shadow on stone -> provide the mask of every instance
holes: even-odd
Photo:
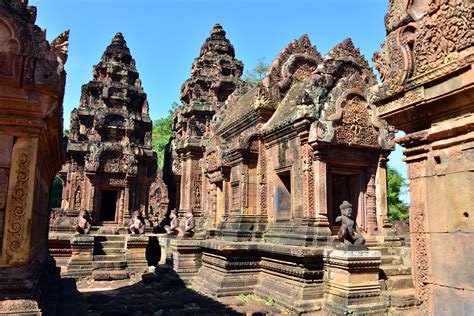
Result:
[[[146,249],[146,259],[149,267],[150,266],[157,266],[161,256],[160,250],[160,246],[157,237],[151,236],[149,239]]]
[[[114,290],[82,293],[84,311],[84,315],[198,315],[244,315],[218,301],[197,292],[191,288],[186,286],[182,280],[172,271],[164,273],[159,272],[152,278],[146,277],[136,284],[119,288]]]

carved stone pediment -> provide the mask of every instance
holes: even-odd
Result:
[[[389,12],[386,17],[387,36],[381,47],[383,51],[375,53],[373,58],[374,64],[381,76],[382,84],[373,90],[372,100],[377,101],[396,95],[404,90],[409,90],[430,81],[438,79],[463,67],[463,63],[458,61],[465,57],[461,52],[472,46],[474,37],[472,26],[472,6],[469,1],[459,0],[442,1],[438,0],[415,0],[411,1],[399,0],[391,0]]]

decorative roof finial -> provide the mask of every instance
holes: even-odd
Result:
[[[221,36],[225,36],[226,34],[226,33],[222,27],[219,23],[216,23],[211,31],[211,36],[216,35]]]
[[[122,33],[121,32],[117,32],[112,41],[112,45],[115,45],[120,46],[127,47],[126,42],[124,38]]]

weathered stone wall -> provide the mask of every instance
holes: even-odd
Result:
[[[373,88],[372,100],[377,105],[380,116],[407,134],[397,140],[404,147],[410,183],[410,226],[414,271],[414,280],[417,296],[423,303],[428,313],[435,315],[449,314],[464,315],[471,314],[474,309],[473,248],[474,221],[469,208],[474,202],[474,169],[472,151],[474,118],[473,89],[474,85],[473,54],[472,3],[467,0],[448,0],[444,1],[391,1],[386,19],[387,36],[380,53],[374,54],[374,62],[380,73],[382,84]]]
[[[0,57],[3,61],[0,70],[0,145],[0,236],[1,249],[0,258],[0,311],[14,314],[22,312],[38,313],[44,308],[44,299],[52,277],[58,277],[53,261],[47,251],[47,240],[49,217],[49,199],[52,180],[62,162],[61,144],[62,132],[62,102],[64,93],[65,77],[64,64],[67,58],[68,32],[65,32],[49,44],[45,38],[45,32],[35,25],[36,8],[29,7],[27,1],[3,1],[0,5]]]
[[[63,194],[62,207],[65,212],[50,225],[53,233],[73,231],[71,223],[83,208],[89,212],[94,224],[121,227],[128,226],[131,214],[136,211],[142,212],[145,218],[148,214],[149,196],[149,188],[156,175],[156,154],[152,150],[151,138],[152,122],[149,116],[149,105],[133,58],[122,34],[117,33],[105,50],[98,64],[94,66],[92,74],[93,80],[82,86],[80,105],[71,112],[71,132],[67,142],[66,162],[60,173],[63,183]],[[104,192],[115,192],[115,200],[101,201]],[[107,209],[116,209],[110,216],[103,216]]]

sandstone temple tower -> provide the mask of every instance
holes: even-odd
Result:
[[[197,219],[197,234],[191,238],[171,235],[166,242],[162,236],[160,242],[165,249],[168,242],[172,256],[173,268],[184,281],[191,283],[205,293],[217,296],[229,296],[241,293],[255,293],[263,297],[270,296],[287,308],[300,313],[320,310],[324,304],[323,250],[331,245],[340,228],[341,203],[351,201],[351,207],[365,237],[375,246],[388,233],[386,193],[386,158],[394,147],[394,128],[376,116],[376,107],[369,102],[367,90],[377,82],[367,62],[349,38],[337,45],[322,57],[306,35],[289,43],[274,60],[266,76],[255,86],[241,82],[242,64],[234,59],[234,50],[217,24],[201,50],[201,55],[193,64],[191,79],[185,82],[182,89],[183,106],[175,112],[170,160],[166,166],[176,184],[170,198],[177,197],[173,206],[182,213],[192,212]],[[380,253],[376,251],[373,258],[360,259],[358,264],[370,263],[374,278],[358,289],[365,299],[359,303],[376,312],[386,311],[386,304],[380,297],[381,287],[378,283],[378,268]],[[352,295],[343,291],[335,290],[336,296]],[[340,304],[334,304],[329,310],[338,310]]]
[[[181,99],[183,106],[175,112],[173,126],[175,137],[172,141],[172,165],[170,191],[175,193],[175,201],[170,201],[172,208],[176,208],[182,215],[186,212],[192,212],[197,219],[204,218],[209,219],[210,214],[203,214],[204,204],[210,202],[205,193],[207,191],[206,182],[203,178],[200,163],[204,153],[205,135],[210,127],[210,123],[217,109],[221,107],[230,95],[241,83],[240,79],[243,69],[243,63],[235,58],[235,49],[226,37],[226,33],[220,25],[216,24],[211,31],[211,36],[207,38],[201,49],[199,57],[193,63],[191,70],[191,77],[183,85],[181,89]],[[198,225],[198,230],[205,224]]]
[[[132,212],[148,210],[148,199],[149,187],[156,174],[156,155],[152,150],[151,136],[152,132],[152,122],[149,116],[147,97],[143,90],[133,58],[121,33],[117,33],[105,51],[100,61],[93,69],[93,80],[83,86],[79,107],[71,112],[71,128],[67,148],[67,160],[60,173],[63,183],[62,209],[75,215],[82,209],[89,211],[94,225],[117,226],[122,227],[128,224]]]

